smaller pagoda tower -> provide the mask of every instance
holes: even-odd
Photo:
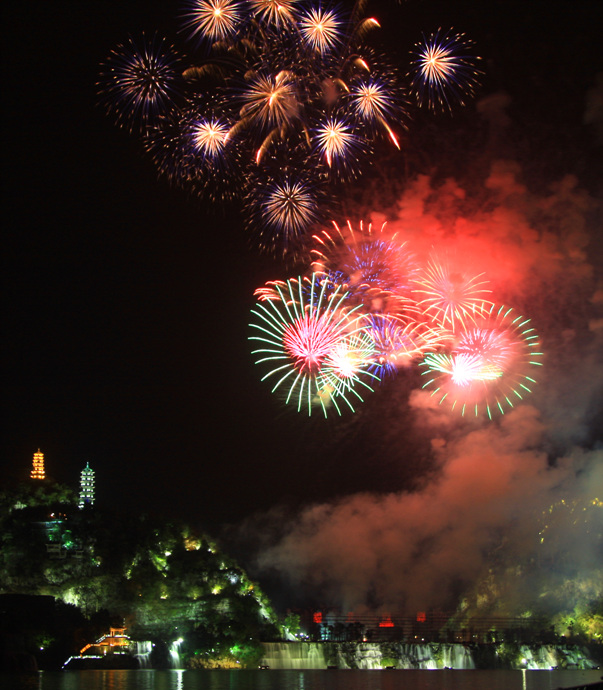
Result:
[[[86,467],[81,471],[80,488],[79,503],[78,505],[81,510],[86,505],[94,505],[94,495],[95,475],[94,471],[89,467],[89,463],[87,461]]]
[[[30,475],[30,479],[38,479],[42,480],[45,479],[44,459],[44,455],[39,449],[33,456],[33,466]]]

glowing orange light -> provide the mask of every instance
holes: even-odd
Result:
[[[318,611],[313,613],[313,622],[318,624],[322,623],[323,617],[323,616],[322,612]]]
[[[418,612],[416,617],[416,621],[419,622],[426,622],[426,613],[424,612]]]
[[[40,452],[40,448],[36,453],[34,453],[33,460],[33,467],[30,474],[30,478],[35,479],[45,479],[44,460],[44,454]]]

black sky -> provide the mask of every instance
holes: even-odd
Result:
[[[295,504],[361,490],[400,489],[430,467],[428,449],[415,440],[389,454],[387,436],[371,433],[383,409],[340,421],[309,419],[285,412],[258,381],[246,339],[253,290],[269,279],[289,277],[283,266],[250,250],[235,209],[221,214],[159,180],[135,138],[115,128],[96,103],[97,66],[120,41],[157,31],[176,41],[178,2],[58,2],[3,3],[3,200],[2,293],[4,430],[0,459],[2,480],[27,476],[36,448],[45,452],[48,475],[75,486],[86,461],[97,471],[98,502],[181,517],[211,529],[282,502]],[[386,38],[402,58],[422,32],[449,26],[473,36],[485,61],[484,93],[505,89],[515,97],[515,119],[537,128],[540,119],[559,119],[556,165],[581,174],[581,157],[572,158],[573,133],[579,129],[585,91],[603,65],[600,41],[603,11],[598,2],[433,2],[417,0],[400,3],[381,1]]]

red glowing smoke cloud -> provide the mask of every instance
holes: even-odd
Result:
[[[558,280],[568,281],[585,280],[592,276],[593,269],[586,259],[586,250],[589,240],[585,219],[594,202],[578,185],[576,178],[569,175],[554,186],[547,196],[536,196],[518,181],[520,170],[516,163],[509,161],[495,161],[483,186],[489,191],[486,210],[471,202],[454,180],[449,180],[436,190],[424,175],[410,185],[398,204],[397,219],[389,222],[390,233],[397,232],[400,238],[411,240],[413,249],[424,257],[433,252],[453,263],[460,271],[474,275],[483,273],[497,301],[510,301],[523,294],[536,292],[543,286]],[[459,213],[458,206],[467,206],[470,212]],[[375,214],[374,222],[381,220],[380,214]]]
[[[532,193],[522,182],[520,166],[510,161],[496,161],[484,182],[482,202],[473,201],[453,179],[436,189],[426,176],[415,180],[399,200],[396,217],[388,222],[389,231],[412,244],[413,250],[423,259],[434,251],[457,264],[458,270],[486,274],[494,301],[516,307],[532,318],[542,335],[546,359],[539,391],[527,404],[490,423],[453,417],[422,390],[413,391],[410,401],[416,413],[413,432],[431,438],[432,454],[441,470],[419,490],[381,495],[357,493],[332,503],[308,506],[259,558],[260,568],[279,570],[294,588],[302,583],[321,593],[322,599],[345,610],[367,608],[412,611],[457,605],[460,596],[488,576],[494,554],[501,552],[510,564],[528,563],[542,553],[537,519],[559,500],[580,503],[603,493],[603,453],[579,448],[588,437],[589,415],[600,399],[603,376],[601,293],[595,282],[595,263],[589,255],[590,215],[597,205],[570,175],[543,194]],[[592,568],[593,545],[586,534],[569,535],[570,525],[558,527],[557,544],[563,543],[574,573]],[[536,594],[531,587],[552,586],[544,570],[527,583],[516,582],[507,588],[507,605],[517,612]],[[368,220],[380,224],[385,217],[375,212]],[[366,457],[367,469],[381,458]]]

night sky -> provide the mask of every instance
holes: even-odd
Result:
[[[100,63],[119,42],[156,31],[183,45],[177,34],[178,2],[52,1],[3,4],[3,185],[2,302],[3,426],[0,477],[5,481],[27,477],[37,448],[45,453],[47,475],[75,487],[87,461],[96,472],[98,504],[178,517],[213,532],[280,504],[291,509],[317,501],[333,500],[361,491],[383,492],[408,490],[437,470],[430,437],[414,431],[407,398],[414,381],[386,382],[378,403],[343,419],[300,416],[283,408],[259,380],[246,338],[254,290],[267,280],[289,277],[289,268],[249,247],[236,207],[223,211],[160,181],[136,138],[116,128],[98,105],[95,85]],[[511,120],[526,132],[552,128],[540,163],[528,151],[519,152],[536,178],[539,165],[553,177],[573,172],[592,197],[601,199],[603,147],[595,147],[595,132],[582,124],[586,93],[603,67],[601,3],[595,1],[459,2],[380,0],[374,12],[385,16],[383,38],[403,64],[420,33],[451,26],[475,39],[486,75],[478,100],[503,90],[512,96]],[[461,158],[476,106],[470,103],[465,113],[428,124],[425,115],[415,116],[429,158],[438,155],[429,127],[440,127],[441,137]],[[598,436],[592,425],[583,440],[593,448]],[[420,162],[427,173],[437,164],[429,160]]]

